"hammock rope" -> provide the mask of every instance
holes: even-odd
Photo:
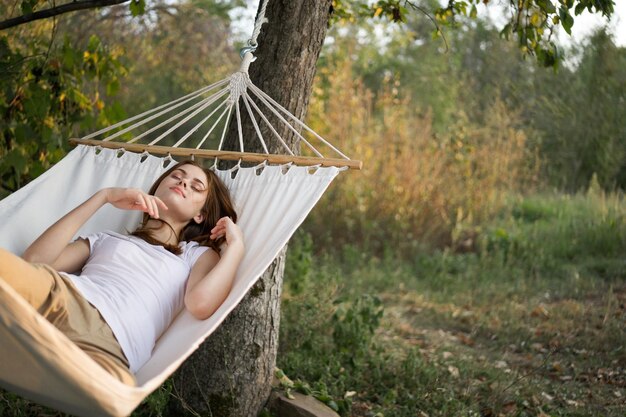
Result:
[[[122,148],[131,151],[182,155],[190,157],[217,158],[227,160],[254,162],[266,161],[273,164],[292,163],[305,166],[334,166],[341,168],[361,169],[362,162],[350,158],[304,123],[266,93],[251,82],[248,71],[250,64],[256,59],[253,54],[257,47],[257,38],[263,25],[267,20],[265,14],[268,0],[264,0],[256,20],[252,36],[248,41],[249,46],[241,49],[242,61],[240,69],[229,77],[162,105],[78,139],[71,139],[71,143],[102,146],[117,149]],[[267,116],[272,115],[285,131],[294,136],[296,145],[300,144],[312,156],[297,156]],[[231,121],[236,124],[238,152],[222,150]],[[263,134],[264,128],[275,139],[278,146],[285,154],[279,155],[270,154],[267,138]],[[264,153],[246,152],[245,144],[257,138]],[[246,117],[251,123],[255,138],[244,138],[244,123]],[[320,145],[333,154],[330,158],[318,149]],[[210,148],[211,143],[217,143],[216,150]],[[313,145],[312,138],[319,144]]]
[[[268,22],[268,20],[265,16],[266,8],[267,8],[268,0],[264,0],[256,20],[251,39],[247,42],[250,46],[256,48],[258,35],[260,34],[261,28],[264,23]]]
[[[168,107],[180,102],[178,106],[171,107],[170,109],[174,109],[215,88],[223,85],[227,83],[229,79],[224,79],[202,88],[196,91],[152,109],[146,111],[140,114],[134,116],[82,137],[83,140],[87,140],[104,134],[133,121],[141,119],[145,116],[158,111],[164,108],[168,109],[153,117],[154,118],[166,113],[169,111]],[[105,141],[111,140],[141,125],[143,123],[139,123],[128,128],[123,132],[118,132],[101,140]],[[153,120],[152,119],[146,120],[147,121]]]

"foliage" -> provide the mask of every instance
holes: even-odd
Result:
[[[351,71],[373,95],[375,100],[391,81],[407,100],[407,105],[415,109],[413,115],[431,120],[431,130],[440,137],[446,135],[454,125],[488,125],[493,118],[493,107],[502,104],[508,113],[511,127],[526,135],[525,147],[529,154],[537,154],[542,161],[540,178],[545,183],[571,192],[586,188],[594,172],[604,190],[624,188],[625,149],[624,108],[620,103],[624,101],[624,48],[615,46],[614,41],[602,30],[571,51],[571,62],[557,73],[535,67],[521,58],[512,42],[503,42],[495,29],[485,22],[477,21],[471,31],[448,31],[448,51],[443,53],[440,42],[429,40],[424,22],[410,17],[405,32],[384,26],[387,36],[382,42],[376,28],[361,24],[333,28],[330,33],[332,41],[320,61],[320,72],[335,65],[337,56],[349,55],[352,62]],[[320,77],[321,88],[327,88],[324,78]]]
[[[626,108],[623,104],[626,99],[626,49],[616,47],[612,39],[602,30],[592,36],[589,41],[581,45],[580,62],[574,71],[564,70],[560,78],[538,74],[532,105],[526,111],[529,119],[539,136],[541,152],[549,163],[544,166],[547,179],[559,188],[571,191],[586,189],[595,173],[600,185],[605,189],[626,189],[626,126],[623,122],[626,118]],[[551,80],[553,88],[543,87]]]
[[[458,111],[457,121],[440,134],[433,134],[429,115],[421,116],[401,92],[404,87],[391,77],[377,95],[367,89],[354,73],[350,62],[341,57],[319,69],[321,81],[310,106],[310,125],[325,137],[339,138],[339,148],[352,150],[352,158],[364,160],[364,169],[358,173],[349,173],[339,178],[327,193],[325,202],[308,218],[307,223],[320,247],[329,248],[339,243],[360,242],[361,248],[377,253],[393,247],[396,252],[409,254],[422,244],[438,246],[466,245],[468,251],[473,247],[472,229],[493,214],[502,202],[503,192],[534,183],[534,156],[527,151],[525,134],[515,127],[517,116],[498,100],[493,103],[482,126],[474,124],[463,111]]]
[[[5,196],[39,175],[64,156],[69,147],[67,139],[109,125],[126,117],[126,109],[145,109],[180,96],[232,70],[236,54],[232,53],[228,38],[228,20],[211,16],[215,8],[221,17],[228,5],[209,1],[177,4],[175,15],[163,10],[158,25],[141,26],[119,16],[124,7],[110,8],[105,12],[89,12],[68,16],[56,23],[33,23],[32,27],[11,30],[8,35],[0,37],[0,110],[3,118],[0,133],[0,198]],[[131,42],[136,46],[129,49]]]
[[[34,29],[28,41],[16,34],[0,36],[0,114],[2,118],[0,133],[0,196],[15,190],[37,176],[63,157],[68,148],[67,139],[76,132],[76,127],[91,128],[107,125],[118,120],[124,113],[116,106],[106,107],[101,97],[105,92],[109,95],[115,94],[126,71],[126,67],[119,49],[111,49],[102,44],[97,36],[92,35],[84,48],[75,48],[67,36],[60,45],[55,46],[43,30],[51,27]]]
[[[307,270],[307,280],[300,283],[300,275],[285,274],[278,367],[294,381],[291,386],[307,386],[330,395],[342,415],[376,416],[520,415],[546,415],[562,416],[593,415],[620,416],[623,409],[624,356],[622,350],[625,332],[626,272],[622,254],[626,251],[626,207],[623,194],[604,194],[598,187],[573,196],[559,195],[511,196],[503,210],[486,224],[477,253],[461,254],[451,252],[415,253],[413,259],[383,258],[361,251],[338,248],[329,255],[313,255],[310,244],[295,245],[296,251],[288,254],[286,271]],[[358,361],[350,362],[334,334],[336,307],[332,300],[341,300],[354,308],[373,291],[381,301],[385,315],[369,322],[376,326],[372,336],[364,326],[353,338],[367,341]],[[311,240],[306,230],[299,232],[294,242]],[[312,259],[299,267],[302,259]]]
[[[516,203],[511,212],[511,217],[507,222],[501,221],[497,228],[487,228],[481,239],[481,252],[484,257],[505,256],[504,262],[511,264],[518,262],[523,264],[532,263],[538,268],[560,269],[567,270],[571,264],[593,268],[603,268],[607,272],[620,270],[621,266],[613,261],[626,251],[626,220],[624,216],[623,197],[619,195],[607,195],[596,183],[587,193],[571,196],[567,195],[549,198],[543,197],[528,197]],[[559,264],[554,264],[554,260],[558,260]]]
[[[66,17],[59,24],[61,31],[69,34],[76,45],[82,44],[82,33],[97,33],[104,43],[113,47],[124,49],[124,55],[129,64],[129,80],[121,86],[117,98],[123,107],[137,112],[155,107],[212,83],[230,74],[236,67],[238,58],[230,38],[230,19],[226,13],[239,3],[234,1],[190,0],[178,3],[164,5],[145,15],[133,18],[127,14],[124,6],[109,8],[100,12],[90,11]]]
[[[569,35],[575,20],[584,10],[609,18],[614,11],[614,0],[560,0],[556,5],[550,0],[531,0],[518,2],[511,1],[509,5],[510,13],[505,13],[510,19],[500,31],[501,36],[508,39],[512,34],[516,36],[521,51],[526,55],[535,56],[542,65],[547,67],[558,66],[563,54],[552,38],[557,27],[562,26]],[[397,23],[405,23],[412,14],[424,14],[433,24],[432,32],[434,37],[443,36],[442,26],[455,27],[461,24],[467,25],[466,19],[476,19],[479,14],[477,6],[483,3],[487,5],[489,0],[449,0],[445,6],[435,1],[383,0],[373,1],[359,0],[333,0],[331,5],[332,21],[352,21],[370,19],[382,19]],[[225,17],[224,11],[243,4],[242,0],[201,0],[193,3],[206,5],[215,13]],[[160,0],[156,0],[147,4],[145,0],[130,0],[128,9],[133,17],[144,15],[147,11],[164,7]],[[20,4],[22,16],[27,17],[46,2],[39,0],[22,0]],[[2,10],[7,8],[2,4]],[[14,8],[8,16],[13,14]]]
[[[535,56],[540,64],[547,67],[557,66],[562,59],[563,54],[552,37],[558,26],[562,26],[567,33],[571,35],[571,29],[574,24],[574,16],[578,16],[584,11],[601,14],[606,17],[610,17],[614,10],[614,0],[559,0],[559,5],[547,0],[532,0],[518,2],[510,1],[509,20],[500,31],[501,36],[508,40],[511,35],[516,36],[519,47],[524,54]],[[463,21],[464,18],[476,19],[478,15],[477,5],[490,2],[482,0],[450,0],[444,7],[431,2],[427,8],[422,6],[420,2],[404,0],[381,0],[374,2],[367,2],[360,0],[333,0],[333,10],[336,20],[348,20],[353,21],[359,18],[384,18],[394,22],[406,22],[410,13],[422,13],[435,21],[432,33],[436,36],[442,36],[442,26],[457,26],[468,23]],[[428,13],[433,10],[434,17]]]

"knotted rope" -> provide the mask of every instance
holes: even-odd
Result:
[[[249,46],[256,48],[257,44],[257,38],[260,33],[262,25],[269,20],[265,17],[266,7],[267,9],[268,0],[264,0],[256,20],[253,32],[251,37],[248,42]]]

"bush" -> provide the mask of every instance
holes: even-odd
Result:
[[[384,89],[376,94],[370,91],[353,75],[349,62],[343,60],[330,69],[328,79],[317,84],[327,86],[317,91],[310,106],[311,126],[324,136],[339,139],[339,148],[352,150],[354,159],[363,159],[363,171],[342,174],[307,221],[306,226],[318,245],[328,250],[349,243],[382,255],[385,248],[393,247],[394,252],[409,254],[425,243],[434,247],[457,246],[472,250],[474,243],[473,229],[494,214],[501,207],[505,193],[533,183],[537,164],[533,156],[528,154],[525,134],[516,128],[517,117],[501,101],[495,100],[485,124],[478,126],[460,111],[455,122],[443,136],[433,134],[431,115],[421,113],[411,101],[400,93],[401,85],[389,79]]]

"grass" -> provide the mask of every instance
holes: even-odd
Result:
[[[356,247],[345,247],[338,252],[312,255],[313,242],[305,232],[292,242],[285,278],[281,343],[278,365],[289,377],[329,393],[334,407],[343,415],[364,416],[443,416],[460,415],[495,416],[622,416],[626,405],[626,208],[622,196],[591,192],[581,196],[539,196],[511,199],[500,214],[474,233],[473,251],[466,253],[447,251],[415,253],[412,259],[398,259],[388,253],[377,257],[362,252]]]

